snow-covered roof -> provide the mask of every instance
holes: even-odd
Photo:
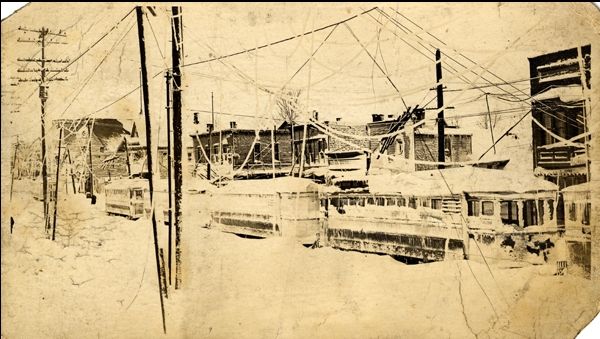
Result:
[[[469,136],[473,134],[472,132],[466,129],[460,128],[446,128],[445,130],[445,134],[448,135],[462,135]],[[437,128],[433,128],[430,126],[426,126],[426,127],[415,129],[415,130],[417,134],[434,135],[438,136],[438,132]]]
[[[369,181],[369,190],[374,193],[401,193],[415,195],[447,195],[451,192],[455,194],[464,192],[471,193],[520,193],[542,191],[557,191],[556,185],[543,179],[532,176],[525,176],[502,170],[471,167],[461,167],[439,170],[421,171],[410,173],[403,173],[392,177],[388,176],[370,176]]]
[[[121,179],[111,180],[106,186],[106,188],[122,188],[133,187],[148,188],[148,180],[139,178],[123,178]]]
[[[538,94],[533,97],[536,100],[541,100],[557,98],[561,101],[566,103],[571,102],[579,101],[583,100],[583,96],[582,89],[581,85],[570,85],[568,86],[563,86],[550,88],[550,89]],[[578,76],[577,74],[568,76],[569,77]],[[551,79],[554,80],[559,80],[557,79]],[[566,75],[562,75],[563,77]]]
[[[281,177],[281,178],[258,180],[237,180],[230,183],[225,187],[217,189],[216,192],[229,193],[252,194],[268,194],[290,192],[318,192],[319,189],[317,184],[308,179],[292,177]]]
[[[590,183],[588,182],[584,183],[575,185],[569,186],[561,190],[561,192],[589,192],[590,190]]]
[[[583,148],[585,147],[584,144],[578,145],[573,145],[577,143],[560,141],[555,143],[540,146],[537,148],[542,149],[553,149],[567,147],[578,147]]]

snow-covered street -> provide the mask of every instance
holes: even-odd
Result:
[[[529,266],[514,268],[491,266],[472,261],[450,261],[418,265],[406,265],[388,256],[341,251],[328,248],[310,249],[281,238],[248,239],[199,227],[196,207],[187,204],[183,223],[183,289],[169,288],[169,298],[165,300],[167,315],[167,337],[252,337],[257,338],[334,337],[557,337],[573,337],[596,313],[598,297],[593,295],[594,287],[590,281],[573,276],[553,276],[551,266]],[[10,208],[2,207],[2,310],[2,336],[8,338],[111,338],[146,338],[163,337],[150,221],[144,218],[134,221],[105,214],[102,200],[93,206],[81,195],[63,195],[66,200],[60,200],[56,242],[46,239],[42,219],[42,205],[20,187],[15,194]],[[14,231],[10,235],[9,216],[15,219]]]

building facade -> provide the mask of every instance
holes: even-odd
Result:
[[[533,157],[534,173],[559,185],[559,189],[586,182],[589,165],[586,160],[586,150],[585,143],[590,141],[590,136],[584,134],[587,130],[586,122],[588,118],[586,113],[589,102],[585,99],[584,93],[591,89],[590,79],[591,45],[587,45],[529,58],[531,80],[532,112]]]

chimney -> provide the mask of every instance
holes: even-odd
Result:
[[[197,125],[198,123],[199,125],[199,114],[198,112],[194,112],[193,115],[193,123]]]
[[[343,119],[341,117],[337,117],[336,120],[336,122],[339,122]]]
[[[213,128],[213,124],[211,123],[207,123],[207,131],[210,132],[211,132]]]
[[[396,117],[392,114],[388,114],[387,118],[390,120],[394,119]]]
[[[230,121],[230,129],[235,129],[237,128],[237,124],[236,121]]]
[[[325,121],[324,122],[325,125],[329,125],[329,121],[327,120]]]
[[[372,122],[379,122],[383,120],[383,114],[372,114]]]
[[[314,120],[318,120],[318,111],[314,110],[312,113],[312,117]]]

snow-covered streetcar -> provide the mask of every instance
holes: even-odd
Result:
[[[467,167],[400,174],[395,176],[370,176],[368,193],[335,193],[328,196],[328,221],[327,240],[330,246],[343,249],[380,253],[427,261],[468,258],[505,259],[541,262],[549,260],[550,250],[564,231],[558,226],[556,218],[557,186],[540,178],[516,176],[507,171]]]
[[[307,179],[287,177],[265,180],[247,180],[233,181],[223,188],[215,189],[212,193],[210,227],[231,233],[260,237],[279,236],[295,239],[304,244],[312,244],[319,238],[320,230],[320,210],[318,185]]]
[[[145,193],[148,189],[148,181],[143,179],[120,179],[111,182],[105,186],[104,190],[105,196],[105,211],[109,214],[123,215],[131,219],[137,219],[144,216]]]

